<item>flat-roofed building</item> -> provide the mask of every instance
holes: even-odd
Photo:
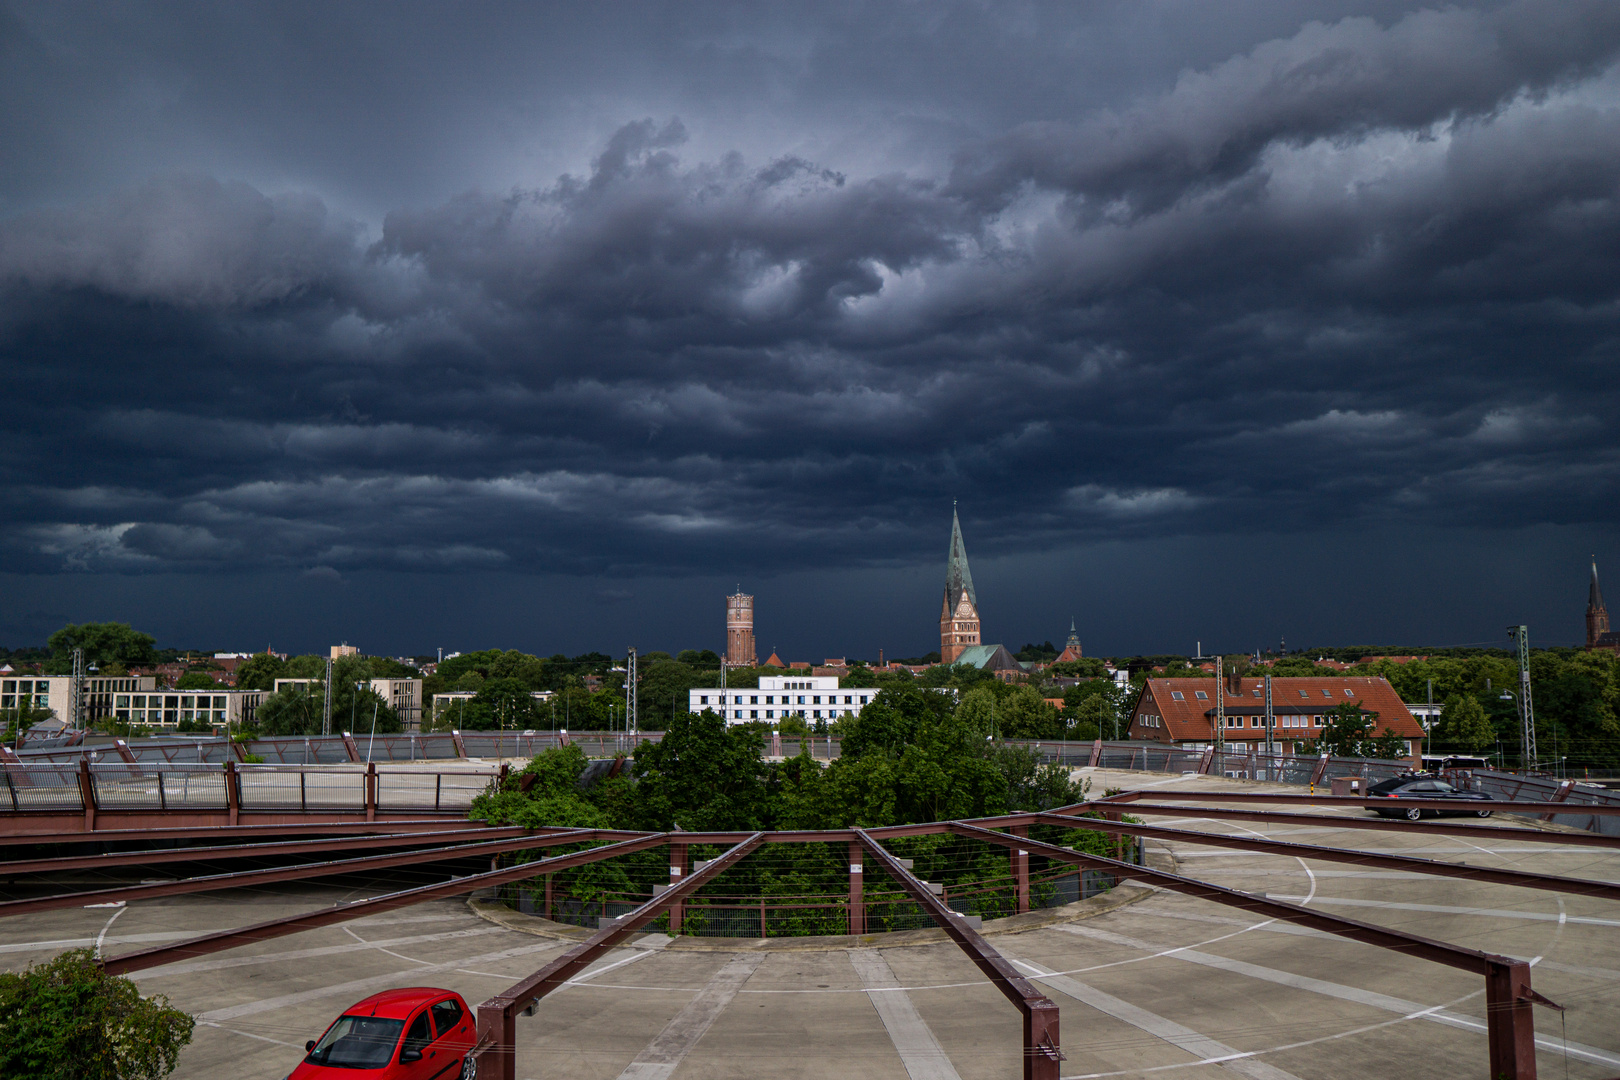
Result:
[[[689,690],[689,711],[696,713],[711,709],[722,716],[729,725],[748,723],[772,723],[795,715],[807,720],[829,721],[859,713],[878,691],[871,688],[840,688],[837,676],[792,675],[760,676],[758,687],[702,688]]]
[[[0,679],[0,710],[10,710],[25,706],[49,709],[56,719],[77,727],[102,718],[117,716],[120,708],[129,709],[128,701],[121,707],[116,703],[134,694],[146,694],[156,689],[155,676],[93,676],[83,680],[82,714],[78,717],[71,716],[72,676],[36,676]]]
[[[1282,753],[1297,753],[1301,743],[1320,738],[1330,711],[1345,703],[1358,703],[1363,711],[1377,714],[1372,733],[1376,736],[1390,728],[1404,740],[1407,757],[1415,767],[1420,761],[1425,730],[1384,677],[1348,676],[1273,677],[1272,690],[1273,742]],[[1217,706],[1214,678],[1148,678],[1131,716],[1129,738],[1172,743],[1192,749],[1204,749],[1215,742]],[[1263,678],[1227,678],[1223,684],[1224,742],[1237,749],[1263,746],[1266,738]]]

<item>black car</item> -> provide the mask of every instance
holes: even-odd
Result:
[[[1464,803],[1471,801],[1491,801],[1491,796],[1481,792],[1460,790],[1445,781],[1429,776],[1411,775],[1385,780],[1371,787],[1368,792],[1369,797],[1396,799],[1440,800]],[[1442,814],[1474,815],[1484,819],[1492,814],[1489,809],[1471,810],[1460,804],[1456,810],[1441,810],[1412,807],[1403,809],[1396,806],[1372,807],[1377,814],[1386,817],[1404,817],[1415,822],[1425,816],[1438,816]]]

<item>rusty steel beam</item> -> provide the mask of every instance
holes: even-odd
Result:
[[[515,1014],[564,984],[601,954],[633,934],[674,903],[684,899],[764,843],[764,833],[755,832],[679,883],[668,887],[632,911],[619,918],[538,971],[478,1005],[478,1040],[474,1050],[480,1080],[515,1080]],[[661,838],[678,835],[683,843],[690,834],[659,834]]]
[[[583,851],[423,886],[244,927],[213,933],[175,943],[102,960],[102,966],[109,974],[122,975],[351,920],[431,900],[458,895],[568,869],[664,844],[666,834],[656,833]]]
[[[596,830],[578,830],[568,833],[539,834],[491,842],[451,846],[386,855],[368,856],[288,867],[201,876],[160,883],[118,887],[0,902],[0,917],[123,900],[127,901],[278,883],[468,857],[490,856],[537,847],[596,839]]]
[[[1434,940],[1211,884],[1138,865],[1010,835],[962,823],[951,823],[949,829],[957,834],[1008,847],[1021,847],[1048,858],[1075,865],[1107,870],[1117,876],[1137,879],[1174,891],[1399,952],[1482,975],[1487,974],[1491,962],[1512,962],[1507,958]]]
[[[1461,807],[1470,812],[1481,809],[1502,812],[1540,815],[1548,811],[1549,803],[1523,800],[1432,800],[1354,796],[1312,795],[1280,795],[1252,792],[1230,792],[1156,789],[1151,791],[1127,791],[1100,801],[1109,803],[1132,802],[1144,798],[1175,800],[1205,800],[1219,802],[1341,806],[1375,809],[1396,806],[1457,812]],[[1620,814],[1620,804],[1594,804],[1561,802],[1553,812],[1560,814]]]
[[[0,876],[46,873],[63,870],[131,866],[177,862],[225,860],[360,848],[377,848],[500,839],[533,834],[519,826],[474,828],[447,831],[373,834],[359,836],[186,848],[169,848],[5,862],[0,862]]]
[[[362,811],[245,810],[238,815],[245,824],[228,825],[229,813],[223,806],[217,810],[179,809],[99,810],[96,820],[116,822],[117,827],[85,830],[83,810],[0,812],[0,845],[98,842],[127,838],[156,839],[248,834],[242,830],[254,829],[264,833],[295,834],[299,832],[386,832],[412,828],[443,829],[449,821],[467,820],[463,809],[439,812],[420,808],[398,811],[401,816],[393,817],[389,811],[380,812],[376,821],[366,822]]]
[[[1020,1012],[1023,1020],[1023,1077],[1027,1080],[1059,1080],[1059,1063],[1063,1060],[1059,1036],[1059,1011],[1055,1003],[1035,989],[1009,962],[901,863],[869,833],[857,828],[856,833],[862,847],[933,919]]]
[[[1167,806],[1144,803],[1113,804],[1116,810],[1132,814],[1207,818],[1211,819],[1265,822],[1281,825],[1303,825],[1332,829],[1412,833],[1468,837],[1483,841],[1542,842],[1576,846],[1620,848],[1620,837],[1598,834],[1495,826],[1448,824],[1436,821],[1409,822],[1399,819],[1354,818],[1275,811],[1248,810],[1213,807]]]
[[[1043,824],[1270,854],[1322,861],[1336,862],[1537,889],[1573,895],[1585,895],[1620,901],[1620,883],[1508,870],[1399,855],[1270,840],[1254,837],[1207,833],[1190,830],[1124,823],[1112,820],[1051,815],[1040,815]]]

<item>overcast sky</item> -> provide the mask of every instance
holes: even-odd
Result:
[[[118,618],[179,646],[317,649],[346,639],[371,652],[720,648],[725,591],[756,593],[760,646],[799,658],[919,654],[935,647],[952,501],[958,501],[989,642],[1061,641],[1073,615],[1089,654],[1345,644],[1497,643],[1520,621],[1539,645],[1580,640],[1589,555],[1611,570],[1620,605],[1620,201],[1620,4],[1175,3],[613,4],[92,4],[0,2],[0,645],[37,643],[64,622]]]

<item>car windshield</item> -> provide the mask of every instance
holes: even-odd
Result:
[[[306,1059],[312,1063],[333,1068],[374,1069],[383,1067],[390,1061],[404,1025],[403,1020],[346,1015],[339,1018]]]

